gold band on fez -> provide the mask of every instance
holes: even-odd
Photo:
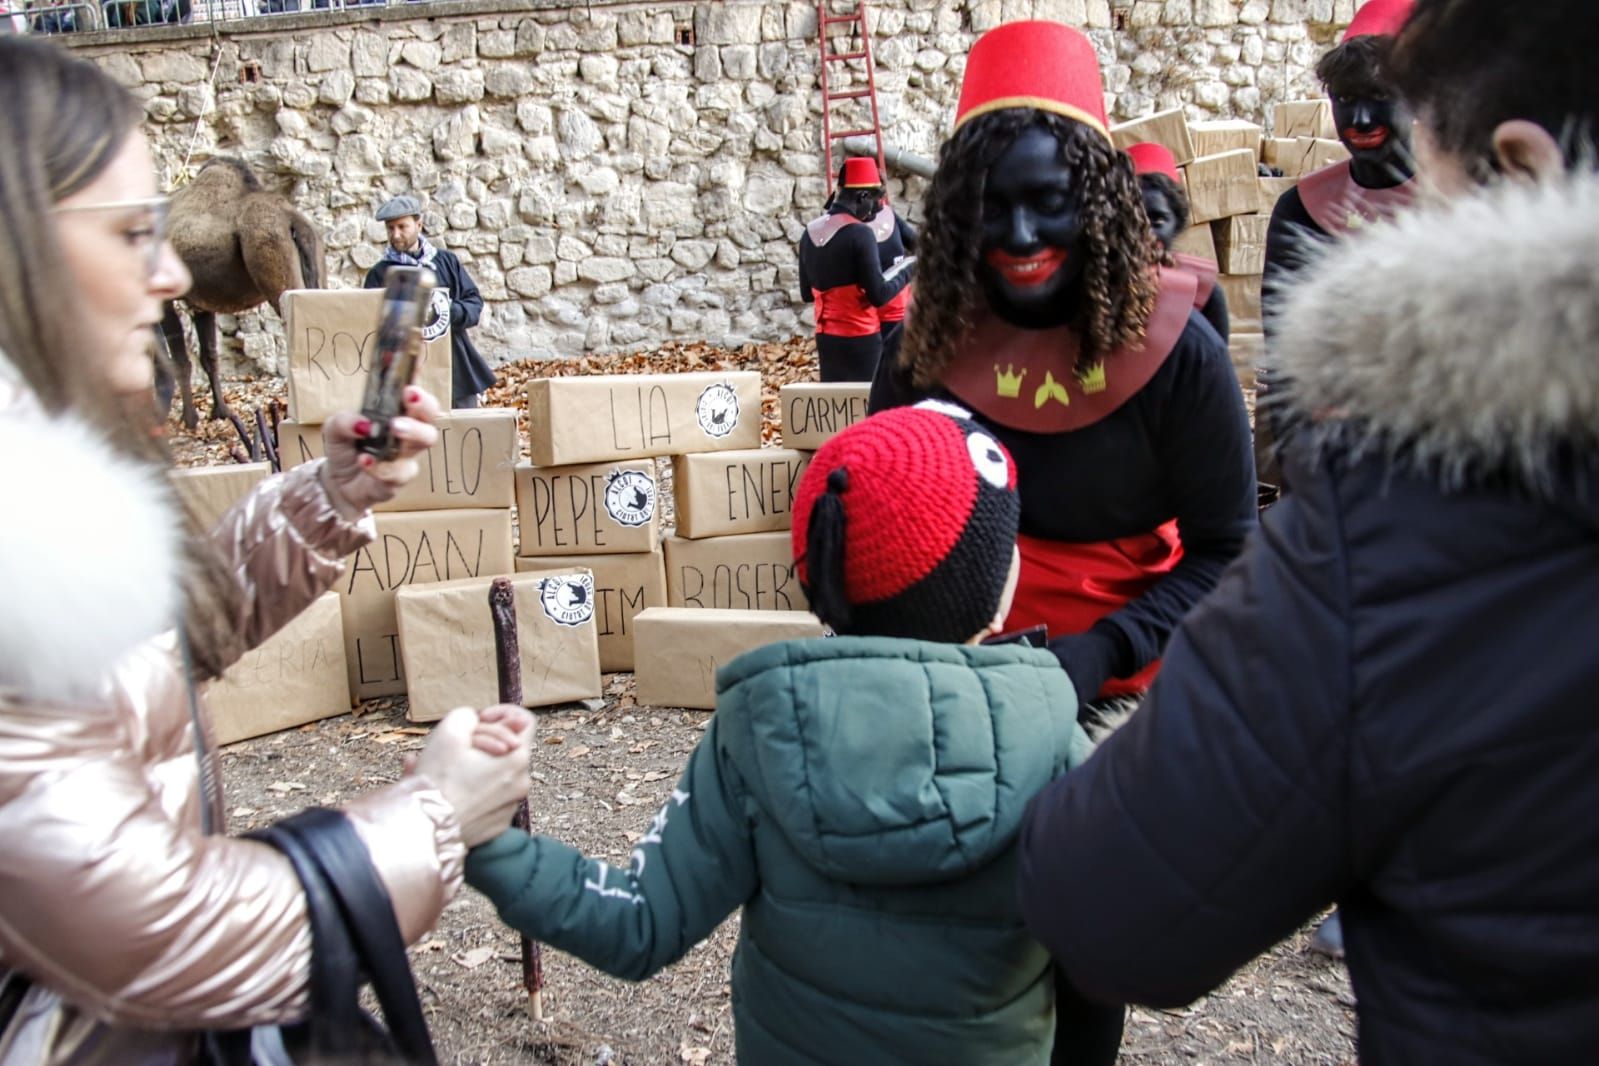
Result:
[[[995,99],[973,108],[958,118],[951,133],[973,118],[993,111],[1015,108],[1024,108],[1047,111],[1073,119],[1097,131],[1114,147],[1114,142],[1107,128],[1101,120],[1084,110],[1073,105],[1048,98],[1031,96],[1013,96]]]

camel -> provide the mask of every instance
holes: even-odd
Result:
[[[266,190],[248,166],[238,159],[223,157],[206,162],[194,179],[171,196],[169,239],[193,277],[193,286],[183,299],[197,333],[201,362],[210,380],[213,419],[226,418],[229,413],[222,394],[218,368],[219,335],[215,316],[219,313],[236,314],[269,303],[282,314],[281,299],[286,290],[325,286],[325,245],[310,220],[281,197]],[[182,395],[184,425],[191,430],[199,424],[191,387],[191,365],[176,303],[166,304],[161,329]],[[170,371],[158,365],[157,389],[163,411],[169,409],[174,389]]]

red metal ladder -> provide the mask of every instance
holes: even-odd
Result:
[[[820,53],[819,73],[822,96],[823,155],[827,188],[831,194],[837,175],[834,159],[834,143],[850,137],[869,136],[873,138],[879,173],[885,174],[884,148],[875,83],[875,74],[865,0],[855,0],[853,12],[839,14],[832,11],[833,0],[817,0]],[[836,101],[865,99],[869,105],[872,125],[868,128],[834,129],[832,109]],[[851,78],[843,90],[834,90],[833,64],[863,63],[865,87],[859,87],[859,76]],[[835,37],[829,30],[841,26],[852,26],[853,30]],[[839,51],[833,47],[839,43],[851,50]],[[859,75],[859,68],[845,67],[852,74]],[[858,36],[858,51],[854,40]]]

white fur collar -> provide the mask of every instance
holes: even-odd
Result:
[[[0,402],[0,496],[6,512],[0,530],[0,689],[29,700],[71,702],[97,693],[113,666],[134,647],[170,628],[177,611],[180,528],[160,472],[119,454],[90,426],[74,418],[48,416],[25,390],[14,390]]]
[[[1292,384],[1288,400],[1294,411],[1317,420],[1310,438],[1404,454],[1404,461],[1453,480],[1474,470],[1504,471],[1532,486],[1543,486],[1552,475],[1551,460],[1564,447],[1590,448],[1599,443],[1599,177],[1587,175],[1542,186],[1502,185],[1453,202],[1426,204],[1390,223],[1337,243],[1321,254],[1286,295],[1273,360]]]

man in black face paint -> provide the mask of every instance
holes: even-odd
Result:
[[[871,381],[884,347],[879,309],[890,303],[912,278],[914,257],[906,257],[885,273],[880,263],[877,238],[869,225],[882,208],[882,182],[874,159],[856,157],[845,162],[843,181],[827,213],[808,224],[799,246],[801,298],[814,304],[818,355],[822,381]]]
[[[1414,0],[1370,0],[1357,14],[1340,45],[1321,59],[1316,72],[1329,93],[1339,137],[1351,158],[1306,176],[1277,202],[1268,230],[1262,298],[1264,330],[1271,341],[1282,289],[1305,264],[1313,240],[1326,241],[1390,218],[1411,204],[1416,193],[1411,142],[1412,117],[1393,90],[1385,69],[1394,39],[1414,5]],[[1256,454],[1262,482],[1281,485],[1269,417],[1257,415]],[[1257,367],[1257,392],[1262,398],[1268,392],[1270,369]]]
[[[1199,281],[1194,306],[1213,327],[1224,342],[1229,340],[1230,323],[1225,293],[1217,283],[1219,272],[1217,263],[1194,255],[1173,253],[1173,244],[1189,227],[1190,203],[1182,185],[1174,155],[1163,145],[1148,142],[1133,145],[1126,150],[1139,181],[1141,195],[1152,233],[1166,254],[1166,263],[1192,275]]]

